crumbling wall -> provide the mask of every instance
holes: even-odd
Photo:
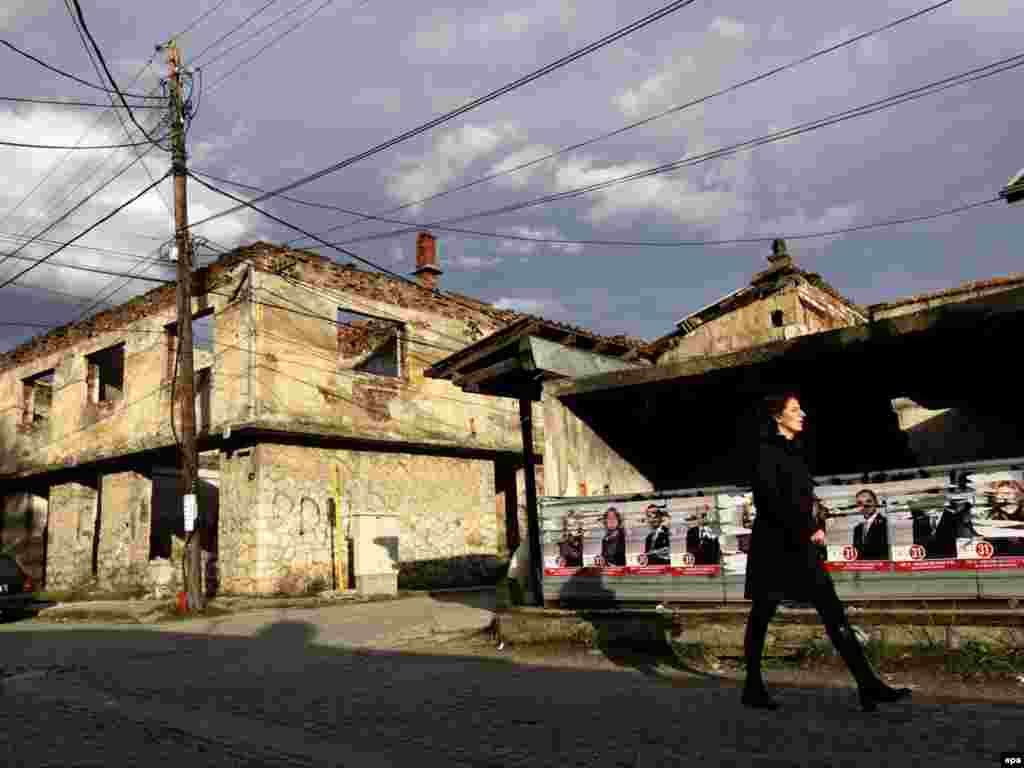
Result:
[[[297,593],[336,586],[338,564],[347,565],[347,549],[338,545],[348,537],[353,514],[381,511],[400,516],[399,560],[404,562],[448,560],[451,568],[458,568],[460,560],[476,555],[496,555],[498,538],[494,488],[494,462],[437,456],[263,444],[258,447],[258,470],[251,469],[250,457],[225,459],[222,480],[224,494],[220,541],[223,591],[238,593]]]
[[[435,298],[404,297],[362,285],[359,293],[345,291],[344,270],[339,278],[334,272],[304,275],[309,283],[301,286],[284,277],[260,272],[257,314],[256,421],[264,425],[309,432],[429,445],[449,445],[486,450],[521,451],[517,401],[465,393],[448,382],[424,378],[425,368],[499,327],[482,314],[474,319],[469,311],[442,313]],[[373,334],[343,328],[341,338],[336,320],[339,309],[402,323],[400,376],[377,375],[356,369],[383,336],[384,321],[372,326]]]
[[[51,487],[47,550],[47,588],[60,590],[76,588],[92,579],[93,548],[99,500],[98,486],[81,482],[69,482]]]
[[[735,309],[727,309],[721,314],[708,320],[687,334],[674,339],[659,357],[657,363],[663,365],[696,357],[722,355],[756,346],[849,326],[863,322],[847,305],[826,291],[819,289],[800,278],[793,277],[790,284],[777,292],[739,304]]]
[[[652,491],[654,485],[642,472],[628,461],[607,441],[564,404],[558,397],[558,383],[546,384],[542,401],[544,418],[544,440],[543,463],[546,494],[552,496],[567,496],[590,495],[596,490],[610,494],[620,494]],[[643,440],[638,434],[636,440]]]
[[[105,475],[101,481],[101,513],[97,563],[97,575],[99,587],[105,590],[143,589],[150,579],[149,568],[152,480],[144,475],[130,471]]]
[[[0,357],[0,444],[10,447],[0,458],[0,475],[27,475],[175,444],[170,425],[170,380],[173,367],[173,345],[168,342],[167,326],[176,320],[173,291],[157,290],[86,322],[61,329]],[[211,416],[205,423],[215,432],[222,423],[247,415],[239,381],[246,380],[247,354],[234,352],[222,361],[217,354],[246,333],[234,313],[225,319],[225,329],[215,329]],[[98,403],[87,357],[120,344],[124,344],[124,389],[120,396]],[[53,369],[52,394],[47,418],[34,424],[24,424],[23,380]],[[217,294],[198,295],[192,309],[197,314],[212,308],[217,313],[231,302],[232,279],[235,283],[245,270],[241,267],[238,274],[216,287]]]

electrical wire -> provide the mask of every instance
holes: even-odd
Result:
[[[314,9],[311,13],[265,44],[253,54],[240,62],[218,78],[209,87],[213,89],[227,79],[257,58],[285,37],[289,35],[310,21],[335,0],[326,0]],[[352,10],[357,10],[367,4],[370,0],[365,1]]]
[[[441,125],[537,80],[575,61],[599,50],[691,4],[697,0],[678,0],[606,36],[465,104],[373,147],[285,185],[253,200],[257,203],[315,181]],[[193,228],[241,210],[246,204],[242,204],[211,215],[189,225]]]
[[[227,0],[218,0],[213,6],[199,16],[183,29],[169,39],[176,40],[181,38],[191,31],[207,18],[226,4]]]
[[[98,48],[84,24],[84,18],[80,22],[81,15],[79,6],[77,15],[71,4],[70,0],[65,0],[66,5],[87,56],[98,77],[102,80],[101,63],[104,71],[109,72]],[[111,106],[128,140],[132,140],[131,134],[120,113],[116,108],[113,95],[108,95],[111,101]],[[173,212],[167,200],[159,189],[155,191],[172,218]],[[146,162],[140,158],[140,163],[151,181],[156,181]],[[151,138],[148,133],[135,120],[134,116],[129,108],[129,115],[146,138]],[[110,78],[112,85],[117,88],[116,83]],[[124,98],[120,99],[124,104]]]
[[[622,184],[676,171],[713,160],[724,158],[768,144],[788,139],[852,119],[865,116],[956,87],[997,75],[1024,65],[1024,54],[1019,54],[1008,58],[850,109],[752,139],[643,170],[577,188],[495,208],[475,211],[471,213],[429,222],[420,227],[397,229],[336,242],[331,246],[341,246],[404,235],[422,228],[429,228],[461,223],[469,220],[504,214],[568,199]]]
[[[66,220],[103,190],[119,178],[156,147],[150,144],[145,153],[138,156],[119,170],[116,174],[90,193],[60,216],[10,253],[0,257],[0,266],[8,259],[13,258],[39,238]]]
[[[79,0],[67,0],[69,11],[73,10],[72,17],[77,16],[77,20],[93,48],[106,76],[132,121],[141,133],[154,144],[158,144],[157,140],[153,139],[137,120],[121,89],[120,89],[107,64],[101,49],[88,27]]]
[[[415,287],[438,298],[453,304],[479,312],[480,308],[442,292],[434,288],[430,288],[412,279],[381,266],[342,247],[328,242],[302,228],[276,216],[250,202],[218,188],[189,172],[189,176],[208,189],[238,202],[240,208],[248,208],[323,245],[331,248],[385,274]],[[295,264],[298,259],[294,259],[290,265],[285,265],[278,271],[279,275]]]
[[[0,44],[20,55],[33,61],[48,70],[77,82],[88,87],[108,93],[114,94],[116,92],[104,86],[92,83],[51,65],[39,58],[21,49],[4,39],[0,39]],[[126,97],[144,100],[162,98],[150,95],[127,93]]]
[[[226,33],[204,48],[189,61],[188,66],[191,66],[193,62],[197,62],[207,52],[218,45],[246,25],[253,19],[264,11],[279,0],[269,0],[267,2],[232,28]]]
[[[8,102],[83,108],[95,108],[110,109],[112,105],[96,102],[71,101],[65,100],[23,97],[0,96],[0,101],[6,101]],[[165,109],[165,105],[155,105],[148,104],[144,105],[134,105],[133,109]]]
[[[245,45],[268,29],[274,26],[303,8],[315,2],[315,0],[301,0],[303,1],[272,21],[264,25],[242,40],[236,43],[232,46],[218,53],[206,61],[200,62],[196,62],[196,66],[201,66],[205,68],[209,68],[215,63],[239,48]]]
[[[1001,201],[998,196],[923,215],[886,219],[857,226],[816,232],[711,240],[665,240],[661,241],[594,239],[565,239],[533,237],[508,233],[478,230],[394,219],[355,211],[334,205],[308,201],[281,195],[283,200],[320,209],[332,210],[353,215],[360,215],[373,220],[404,225],[417,230],[432,229],[472,238],[520,241],[541,244],[564,245],[585,245],[615,247],[665,247],[710,246],[764,243],[779,238],[795,240],[817,238],[928,220],[955,214]],[[266,191],[258,187],[219,177],[200,171],[192,171],[199,176],[256,192]]]
[[[101,145],[59,145],[35,144],[0,140],[0,146],[6,146],[15,148],[30,149],[61,150],[104,150],[121,149],[147,146],[151,144],[158,145],[158,141],[162,141],[168,138],[167,134],[158,140],[150,140],[139,142],[132,142],[119,144]]]
[[[541,163],[619,135],[689,109],[780,74],[924,16],[952,3],[954,0],[943,0],[920,10],[846,39],[838,43],[821,49],[696,99],[669,108],[611,131],[566,146],[531,160],[474,179],[459,185],[447,188],[428,196],[405,203],[374,215],[353,213],[359,220],[345,223],[319,233],[324,234],[353,226],[367,220],[386,220],[379,217],[431,202],[436,199],[468,189],[483,183],[521,171]],[[300,242],[302,238],[286,242],[289,245]]]
[[[157,184],[150,184],[141,191],[133,196],[110,212],[102,217],[70,240],[55,249],[45,256],[37,260],[33,264],[0,283],[0,290],[57,254],[79,239],[109,220],[149,192]],[[161,181],[169,176],[169,172],[159,180]]]
[[[46,184],[46,182],[76,153],[69,151],[59,160],[53,163],[31,189],[10,209],[5,213],[0,225],[6,224],[13,215]],[[76,144],[81,144],[90,133],[107,117],[108,112],[97,117],[81,135]],[[140,79],[153,63],[155,55],[138,71],[132,81],[132,85]],[[89,178],[85,177],[65,193],[62,202],[70,198]],[[95,176],[101,167],[116,156],[116,151],[112,151],[105,160],[99,162],[90,173]],[[160,90],[159,86],[152,91]]]

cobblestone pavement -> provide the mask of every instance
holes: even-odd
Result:
[[[647,767],[692,765],[781,767],[786,766],[996,766],[1001,752],[1024,746],[1024,706],[971,702],[898,704],[872,716],[857,711],[853,688],[790,689],[780,693],[785,709],[775,714],[742,709],[735,685],[709,680],[667,683],[636,671],[540,666],[463,656],[340,647],[337,632],[329,645],[319,643],[317,623],[290,620],[271,622],[246,637],[92,626],[52,632],[30,622],[0,631],[3,715],[8,765],[141,765],[164,759],[168,765],[328,765],[365,768],[400,765],[488,768],[523,766]]]

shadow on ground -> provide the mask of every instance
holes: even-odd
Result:
[[[694,685],[676,686],[617,671],[533,666],[501,659],[357,649],[318,644],[319,627],[306,621],[280,621],[266,625],[249,638],[163,630],[16,625],[0,630],[0,690],[13,695],[16,682],[39,672],[47,685],[100,692],[113,709],[142,719],[151,705],[181,712],[184,731],[208,717],[228,718],[249,739],[282,727],[298,733],[308,746],[338,744],[423,765],[486,766],[602,766],[736,764],[828,766],[886,763],[892,749],[902,754],[911,743],[916,758],[931,765],[991,764],[1018,739],[1024,724],[1024,707],[963,704],[899,706],[872,717],[858,713],[850,689],[808,688],[786,691],[781,714],[745,711],[734,694],[721,689],[734,683],[712,675],[696,675]],[[613,662],[654,676],[665,659],[622,648],[609,636],[601,649]],[[21,692],[24,716],[33,717],[32,694]]]

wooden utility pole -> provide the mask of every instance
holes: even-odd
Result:
[[[186,535],[185,568],[185,586],[188,612],[204,610],[199,532],[203,524],[198,508],[198,457],[195,422],[194,363],[192,326],[192,274],[191,239],[188,230],[184,104],[181,79],[181,56],[172,40],[166,47],[169,70],[172,152],[172,174],[174,183],[177,266],[177,378],[174,384],[181,415],[178,430],[181,454],[183,509]],[[176,403],[171,402],[172,418]]]

